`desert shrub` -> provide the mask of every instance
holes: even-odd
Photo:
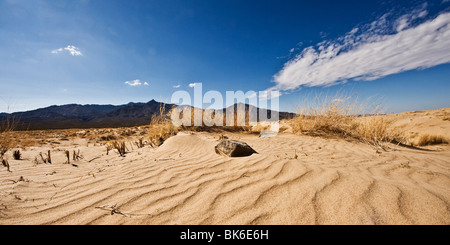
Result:
[[[15,150],[13,153],[13,158],[16,160],[20,160],[21,159],[21,155],[20,150]]]
[[[117,140],[117,137],[114,135],[105,135],[107,136],[102,136],[101,135],[100,140],[105,141],[110,141]]]
[[[14,130],[17,123],[14,119],[15,118],[8,118],[8,117],[4,119],[3,118],[0,124],[0,158],[3,158],[4,154],[9,150],[14,147],[15,147]]]
[[[431,145],[442,144],[448,144],[449,142],[449,140],[442,136],[438,135],[434,135],[424,134],[425,135],[421,135],[418,141],[418,145],[421,146]]]
[[[128,137],[136,134],[137,133],[136,131],[131,129],[126,129],[128,130],[125,130],[119,134],[122,136]]]
[[[144,138],[139,138],[138,141],[133,142],[135,143],[135,145],[139,148],[143,148],[147,142],[144,141]]]
[[[120,156],[125,156],[125,155],[127,152],[127,148],[125,142],[113,141],[112,142],[108,142],[106,145],[107,149],[107,154],[109,154],[109,151],[115,149],[117,150]]]
[[[405,133],[401,130],[397,128],[393,128],[389,127],[392,121],[381,115],[371,115],[369,116],[364,116],[357,118],[353,118],[353,130],[349,134],[353,137],[358,139],[366,143],[374,145],[381,146],[385,143],[402,143],[406,141]]]
[[[159,146],[167,139],[172,136],[177,134],[179,128],[174,126],[170,118],[170,114],[172,110],[166,113],[166,108],[165,104],[160,104],[159,114],[155,115],[152,117],[150,125],[148,129],[148,142],[152,147]]]
[[[243,114],[237,112],[241,108],[236,107],[233,115],[229,115],[225,112],[221,113],[221,118],[218,120],[222,121],[222,126],[214,125],[214,122],[216,122],[216,116],[220,116],[214,111],[210,111],[207,109],[201,109],[190,107],[190,125],[183,125],[179,127],[179,130],[185,130],[197,132],[207,132],[214,133],[229,132],[252,133],[259,133],[260,131],[268,128],[268,126],[264,126],[258,122],[256,126],[250,126],[249,119],[249,111],[245,111]],[[196,113],[201,115],[201,125],[196,125],[195,120],[195,115]],[[228,119],[231,123],[232,125],[226,124]],[[179,114],[183,117],[184,110]],[[203,118],[207,112],[208,114],[207,118]],[[238,121],[244,125],[239,126]],[[207,126],[209,125],[213,125],[215,126]],[[213,119],[208,117],[213,117]]]
[[[315,136],[330,136],[355,139],[376,146],[381,146],[385,143],[400,143],[404,141],[403,132],[397,129],[393,129],[389,127],[390,121],[385,117],[381,115],[379,104],[361,103],[353,96],[345,96],[339,93],[331,97],[319,95],[312,99],[307,99],[301,106],[297,116],[289,121],[294,133],[300,133]]]

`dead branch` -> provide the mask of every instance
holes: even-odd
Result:
[[[109,211],[111,215],[118,214],[122,215],[126,217],[130,217],[130,215],[122,212],[119,210],[119,206],[118,208],[116,203],[115,205],[110,206],[104,205],[106,206],[94,207],[100,209],[107,211]]]

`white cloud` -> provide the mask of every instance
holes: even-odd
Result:
[[[148,82],[143,82],[143,83],[138,79],[131,81],[127,81],[124,83],[130,86],[140,86],[142,85],[149,86]]]
[[[192,88],[196,86],[196,83],[190,83],[188,86]]]
[[[82,56],[82,54],[77,47],[70,45],[65,48],[63,49],[69,51],[72,56]]]
[[[173,88],[178,88],[182,86],[178,84],[179,85],[174,85]]]
[[[274,75],[273,80],[277,85],[271,89],[289,90],[304,86],[329,86],[344,82],[350,79],[357,81],[369,81],[393,74],[415,69],[423,69],[450,62],[450,13],[443,13],[432,19],[413,26],[414,21],[419,20],[428,14],[424,9],[425,5],[410,14],[404,15],[389,24],[387,14],[363,28],[355,28],[344,36],[334,41],[325,41],[313,47],[306,48],[293,59],[286,63],[281,71]]]
[[[409,27],[410,26],[412,21],[425,17],[428,13],[427,9],[426,11],[427,3],[424,3],[421,8],[414,10],[409,13],[403,15],[399,18],[397,19],[396,24],[396,31],[399,32]]]
[[[63,48],[58,48],[60,49],[52,50],[51,52],[52,54],[56,54],[63,51]]]
[[[51,51],[52,54],[57,54],[64,51],[64,50],[69,52],[72,56],[82,56],[82,53],[78,50],[80,49],[72,45],[68,45],[67,47],[63,48],[56,49]]]

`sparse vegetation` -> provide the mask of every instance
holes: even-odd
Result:
[[[161,145],[165,140],[174,135],[176,135],[180,128],[175,127],[170,119],[170,114],[172,111],[166,113],[166,108],[165,104],[161,104],[159,114],[155,115],[152,119],[150,125],[148,135],[148,139],[149,143],[152,147],[156,147]]]
[[[107,145],[107,154],[108,154],[110,150],[115,149],[117,150],[120,156],[124,157],[127,152],[127,150],[125,142],[113,141],[114,142],[109,142]]]
[[[107,155],[109,155],[109,152],[114,149],[114,148],[112,143],[107,143],[106,145]]]
[[[48,150],[47,158],[47,162],[51,164],[52,163],[51,156],[51,152],[52,151]]]
[[[75,161],[79,161],[80,159],[84,159],[83,158],[81,155],[80,149],[78,149],[78,151],[73,150],[73,160]]]
[[[21,160],[21,154],[20,150],[15,150],[13,153],[13,158],[16,160]]]
[[[315,136],[331,136],[355,139],[376,146],[384,147],[384,143],[400,143],[404,141],[403,133],[399,130],[389,128],[390,121],[381,115],[379,106],[374,106],[372,110],[368,105],[362,104],[356,99],[351,96],[345,96],[338,94],[333,97],[328,97],[318,96],[301,107],[297,117],[289,121],[294,133],[300,133]]]
[[[421,135],[418,141],[418,145],[421,146],[431,145],[442,144],[448,144],[449,142],[450,141],[442,136],[436,135],[423,134],[425,135]]]
[[[142,148],[144,147],[146,142],[144,142],[144,138],[139,138],[138,141],[135,142],[135,144],[138,148]]]
[[[70,152],[67,150],[65,150],[65,154],[67,159],[67,164],[70,164]]]
[[[15,142],[13,138],[14,129],[16,125],[14,118],[7,118],[3,120],[2,121],[0,125],[0,160],[3,166],[6,167],[8,172],[11,172],[9,163],[7,159],[4,156],[6,152],[15,146]]]
[[[105,135],[107,136],[102,136],[101,135],[100,140],[104,141],[108,141],[117,140],[117,137],[114,135]]]
[[[9,163],[8,162],[6,159],[1,158],[2,165],[7,168],[7,171],[10,172],[11,172]]]
[[[40,152],[39,155],[43,163],[49,163],[51,164],[52,162],[51,157],[51,153],[49,149],[47,154]],[[36,162],[38,163],[37,160]]]
[[[3,120],[2,119],[0,126],[0,158],[3,159],[5,153],[9,150],[15,146],[15,141],[14,143],[13,135],[16,123],[16,121],[12,118],[7,118]]]
[[[354,131],[350,132],[351,136],[360,140],[366,143],[374,145],[383,147],[384,143],[404,143],[406,140],[405,133],[401,130],[397,128],[393,128],[389,127],[391,122],[386,118],[382,116],[378,115],[373,115],[369,116],[364,116],[357,118],[353,118],[353,123]]]

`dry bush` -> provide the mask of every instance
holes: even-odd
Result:
[[[107,143],[106,145],[107,155],[109,155],[109,151],[113,150],[114,148],[112,143]]]
[[[3,158],[4,154],[9,150],[15,146],[14,130],[17,123],[14,119],[15,118],[6,118],[1,121],[0,126],[0,158]]]
[[[137,147],[139,148],[143,148],[146,144],[148,142],[144,141],[144,138],[139,138],[138,141],[136,141],[134,142]]]
[[[390,128],[391,120],[390,120],[383,116],[377,115],[372,115],[370,116],[363,116],[359,118],[354,118],[353,125],[354,130],[350,134],[351,136],[360,140],[366,143],[378,146],[383,146],[384,143],[402,143],[406,142],[406,137],[405,132],[398,128]]]
[[[21,155],[20,150],[16,150],[13,152],[13,156],[14,160],[21,160]]]
[[[127,129],[120,133],[121,136],[129,137],[135,135],[136,135],[137,132],[135,130],[131,129]]]
[[[373,105],[369,103],[360,103],[354,96],[345,96],[339,93],[332,97],[318,95],[311,100],[306,100],[299,110],[298,116],[290,120],[291,127],[294,133],[301,133],[314,136],[333,136],[356,139],[369,144],[382,147],[384,143],[400,143],[404,141],[403,132],[397,129],[392,129],[389,127],[390,121],[380,114],[379,105]]]
[[[252,133],[259,133],[263,130],[268,128],[268,126],[264,126],[258,122],[256,126],[250,126],[249,119],[249,113],[247,110],[242,116],[242,118],[239,118],[245,126],[238,126],[238,114],[236,109],[231,117],[233,117],[233,126],[227,126],[227,116],[226,112],[223,112],[222,117],[222,126],[218,125],[210,126],[206,126],[214,124],[216,115],[216,111],[209,112],[206,110],[190,107],[190,118],[191,126],[186,126],[184,125],[180,126],[180,130],[186,130],[198,132],[205,132],[216,133],[229,132]],[[195,113],[200,113],[202,122],[201,121],[201,125],[195,126]],[[208,118],[206,124],[204,117],[205,113],[212,113],[208,116],[211,116],[215,119]],[[183,112],[181,112],[180,116],[183,116]]]
[[[166,113],[166,108],[165,104],[160,104],[159,114],[155,115],[152,117],[150,125],[148,129],[148,139],[149,143],[152,147],[159,146],[167,139],[172,136],[177,134],[179,128],[174,126],[170,118],[170,113],[171,115],[172,110]]]
[[[40,158],[41,159],[43,163],[50,163],[50,164],[52,163],[51,156],[51,152],[49,149],[47,154],[45,153],[40,152],[39,154]],[[38,163],[37,158],[36,156],[35,160],[37,164]]]
[[[421,135],[418,141],[418,145],[421,146],[431,145],[442,144],[448,144],[449,142],[449,140],[442,136],[438,135],[434,135],[424,134],[426,135]]]
[[[108,141],[117,140],[117,136],[110,134],[111,135],[101,136],[100,139],[102,141]]]
[[[112,142],[108,142],[106,145],[107,149],[107,154],[109,154],[109,151],[113,149],[116,149],[118,151],[119,155],[123,157],[127,152],[127,148],[125,142],[113,141]]]
[[[291,125],[294,132],[299,132],[311,135],[322,136],[332,134],[341,134],[346,135],[349,128],[353,127],[353,118],[358,116],[361,110],[357,103],[348,96],[347,97],[339,95],[332,97],[318,95],[311,100],[309,99],[305,100],[300,107],[297,117],[291,120]]]

